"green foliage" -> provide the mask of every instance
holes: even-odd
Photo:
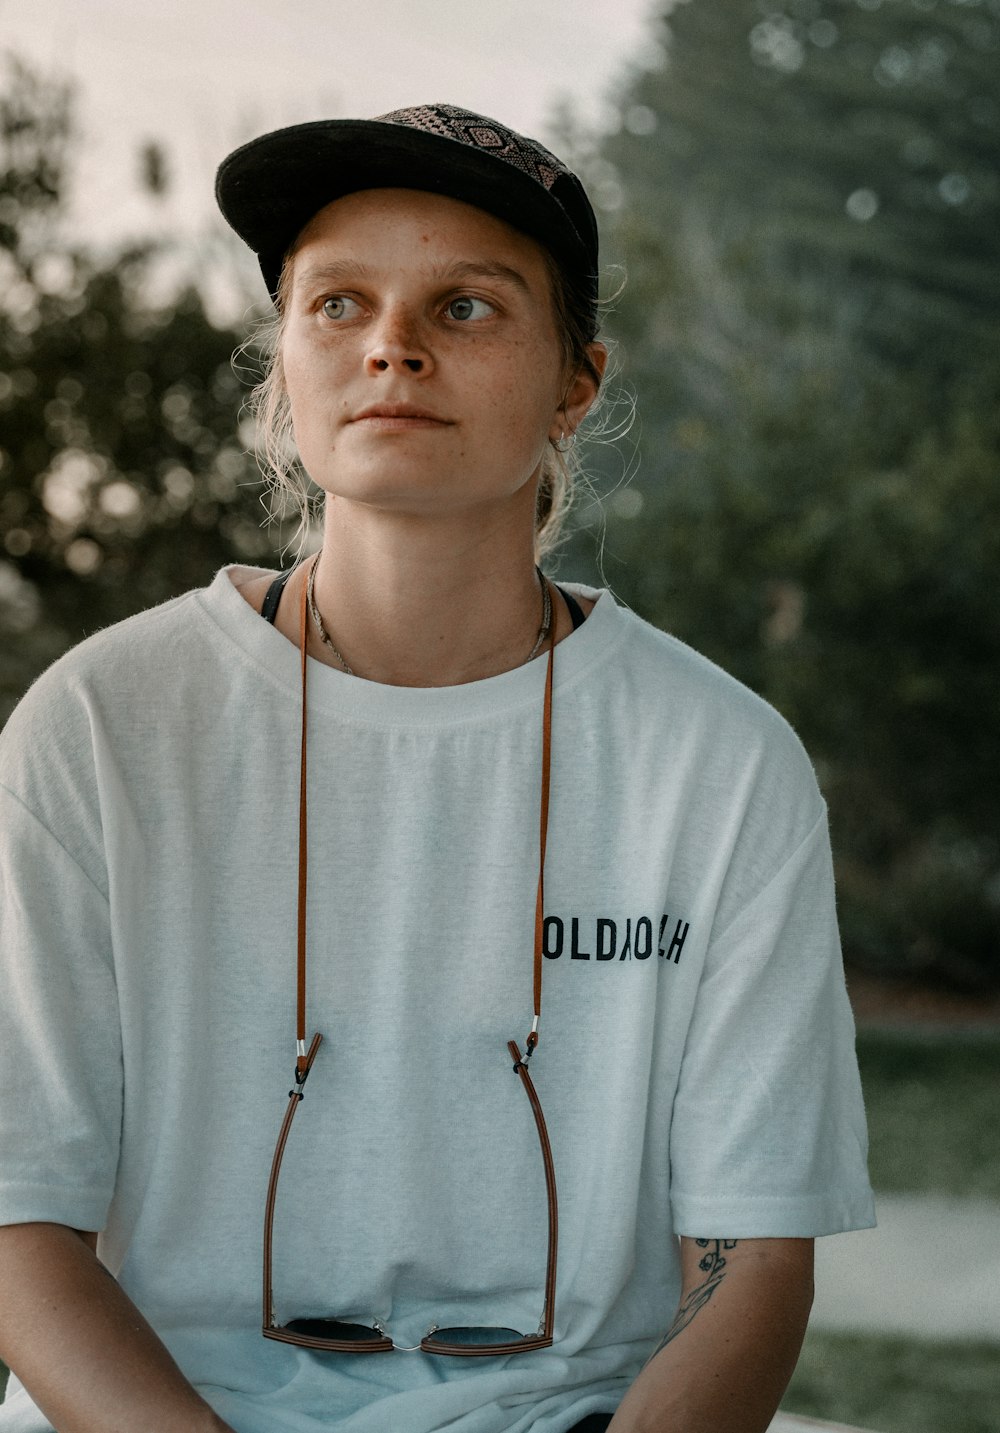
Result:
[[[836,1334],[810,1329],[782,1406],[785,1411],[844,1423],[881,1433],[998,1433],[996,1383],[998,1353],[996,1344],[952,1341],[937,1344],[905,1338]]]
[[[0,719],[36,673],[86,633],[205,582],[228,561],[272,562],[276,544],[261,528],[265,519],[249,432],[239,427],[244,391],[231,363],[241,335],[212,325],[197,289],[189,287],[163,306],[148,300],[161,251],[152,244],[102,259],[66,243],[59,230],[72,129],[69,96],[10,62],[0,99],[0,532],[6,559],[0,562],[0,625],[4,638],[0,672]],[[157,183],[163,182],[164,164],[157,160]]]
[[[1000,48],[998,0],[689,0],[664,21],[667,66],[636,71],[620,96],[621,129],[602,143],[577,138],[578,154],[605,206],[606,251],[629,275],[608,330],[623,341],[641,420],[638,475],[630,491],[610,498],[600,573],[644,616],[674,632],[766,696],[793,722],[817,763],[831,806],[846,951],[854,962],[878,972],[904,971],[970,989],[1000,985],[1000,609],[995,596],[1000,553],[1000,182],[985,156],[1000,149],[995,77]],[[586,529],[569,545],[570,568],[599,575]],[[880,197],[872,213],[847,201],[863,188]]]
[[[996,1085],[1000,1059],[1000,1033],[962,1036],[922,1036],[916,1033],[861,1031],[858,1040],[858,1055],[869,1127],[869,1167],[873,1188],[883,1193],[932,1194],[1000,1201],[1000,1169],[997,1162],[996,1115]]]

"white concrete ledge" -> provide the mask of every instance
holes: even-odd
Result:
[[[934,1195],[876,1195],[877,1229],[852,1232],[816,1240],[816,1295],[809,1328],[945,1341],[949,1339],[980,1340],[1000,1344],[1000,1201],[946,1198]]]
[[[867,1433],[867,1431],[850,1426],[787,1413],[779,1413],[772,1422],[768,1433],[817,1433],[817,1430],[825,1430],[825,1433]]]

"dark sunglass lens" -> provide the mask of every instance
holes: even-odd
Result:
[[[377,1329],[359,1324],[343,1322],[330,1318],[303,1318],[289,1321],[285,1326],[287,1331],[311,1337],[333,1340],[351,1341],[360,1343],[381,1340],[384,1336]]]
[[[472,1346],[502,1345],[521,1341],[525,1335],[508,1328],[482,1327],[458,1327],[456,1328],[437,1329],[428,1337],[428,1342]]]

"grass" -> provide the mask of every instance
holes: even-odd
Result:
[[[1000,1072],[1000,1032],[987,1032],[958,1036],[895,1031],[860,1030],[858,1038],[858,1055],[869,1123],[870,1171],[875,1189],[887,1193],[929,1193],[1000,1200],[1000,1123],[997,1118],[997,1091]]]
[[[879,1433],[1000,1433],[1000,1398],[998,1394],[1000,1350],[996,1344],[962,1343],[935,1344],[906,1339],[816,1332],[807,1333],[803,1352],[781,1408],[787,1411],[850,1424]]]

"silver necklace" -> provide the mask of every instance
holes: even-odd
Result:
[[[316,604],[314,594],[314,587],[319,558],[318,554],[312,565],[307,586],[307,600],[311,616],[321,640],[334,654],[346,674],[356,675],[332,641],[326,630]],[[524,663],[532,661],[550,634],[552,619],[552,606],[549,585],[540,572],[536,569],[542,586],[543,600],[542,622],[534,645]]]
[[[549,584],[536,567],[542,587],[543,595],[543,609],[541,625],[534,645],[525,661],[525,664],[533,660],[540,650],[550,633],[552,618],[552,607]]]

